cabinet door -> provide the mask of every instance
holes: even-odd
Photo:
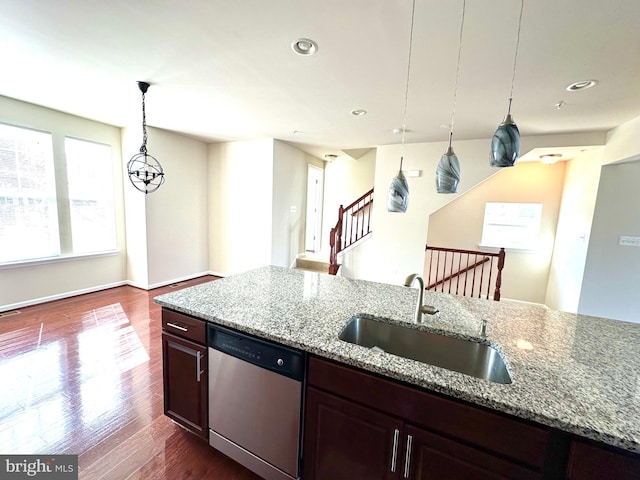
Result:
[[[475,479],[473,480],[542,479],[542,474],[474,448],[413,426],[405,426],[403,441],[406,447],[403,465],[402,477],[417,480],[435,479],[444,480]]]
[[[163,332],[162,336],[163,348],[164,411],[165,414],[197,435],[208,439],[207,401],[207,347]]]
[[[400,442],[402,423],[393,418],[349,401],[324,393],[313,388],[308,388],[307,392],[305,412],[304,461],[304,480],[348,480],[397,479],[401,466]]]
[[[619,452],[612,449],[607,449],[581,441],[573,441],[570,455],[568,477],[571,480],[592,480],[605,479],[628,480],[640,480],[640,455],[624,452]]]

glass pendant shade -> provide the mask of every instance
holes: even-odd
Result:
[[[447,150],[442,156],[436,168],[436,185],[437,193],[457,193],[458,187],[460,180],[460,167],[458,158],[450,145]]]
[[[508,114],[503,122],[499,126],[494,134],[491,144],[490,165],[494,167],[513,167],[519,155],[520,147],[520,134],[517,126],[514,122],[510,114]]]
[[[392,180],[390,184],[387,201],[387,208],[388,212],[405,213],[408,207],[409,192],[408,187],[408,183],[405,176],[402,171],[402,159],[401,157],[400,169],[397,174]]]

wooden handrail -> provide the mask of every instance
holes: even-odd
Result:
[[[351,209],[362,201],[367,197],[373,197],[373,188],[367,192],[343,209],[345,211],[347,211]]]
[[[371,209],[373,201],[373,188],[346,207],[340,205],[338,215],[338,220],[335,226],[330,231],[329,245],[330,245],[329,273],[334,275],[337,274],[340,265],[337,260],[338,254],[348,247],[354,244],[371,233],[370,223],[371,215]]]
[[[477,262],[472,265],[454,273],[450,275],[427,286],[425,289],[428,290],[435,288],[435,287],[455,278],[489,261],[491,259],[488,257],[484,257],[483,259]]]
[[[484,296],[485,270],[484,264],[490,262],[488,270],[488,279],[486,285],[486,298],[489,298],[494,267],[494,258],[497,258],[495,287],[492,300],[499,301],[501,296],[502,273],[506,255],[503,247],[498,253],[492,253],[462,249],[457,249],[442,247],[433,247],[427,245],[425,249],[433,251],[429,256],[429,265],[424,267],[426,271],[428,267],[428,276],[425,271],[428,286],[426,290],[433,290],[437,291],[436,287],[440,286],[440,292],[444,292],[444,284],[448,283],[448,293],[474,296],[476,292],[478,297]],[[457,271],[454,272],[454,266],[457,257]],[[477,279],[476,271],[480,266],[479,278]],[[440,252],[444,252],[444,257],[441,261]],[[468,280],[470,280],[470,290],[468,290]],[[472,255],[473,263],[469,264]],[[430,280],[434,274],[434,282]],[[476,289],[476,279],[479,283]],[[461,277],[463,278],[461,286]]]
[[[366,208],[371,206],[373,202],[373,199],[372,199],[366,203],[361,207],[351,213],[352,216],[355,216]]]

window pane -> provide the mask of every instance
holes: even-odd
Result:
[[[51,134],[27,129],[0,124],[0,263],[58,256],[60,252],[54,166]]]
[[[496,203],[486,202],[481,245],[517,249],[525,249],[532,250],[537,248],[539,233],[541,223],[542,203]]]
[[[116,249],[116,239],[111,150],[111,146],[69,138],[65,138],[65,142],[69,203],[70,208],[73,254],[108,251]]]

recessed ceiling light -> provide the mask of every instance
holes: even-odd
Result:
[[[439,124],[439,128],[444,129],[450,129],[451,125],[449,124],[441,124],[440,126]]]
[[[405,128],[401,128],[403,127],[399,128],[394,128],[392,131],[393,134],[398,135],[410,132],[410,130]]]
[[[350,114],[353,116],[360,117],[358,116],[363,116],[367,114],[367,111],[363,109],[355,109],[350,112]]]
[[[570,84],[566,86],[566,90],[569,91],[578,91],[590,88],[597,85],[600,81],[593,79],[591,80],[587,80],[575,82]]]
[[[291,47],[295,53],[306,56],[312,55],[316,53],[318,49],[316,42],[310,39],[304,38],[300,38],[292,42]]]

